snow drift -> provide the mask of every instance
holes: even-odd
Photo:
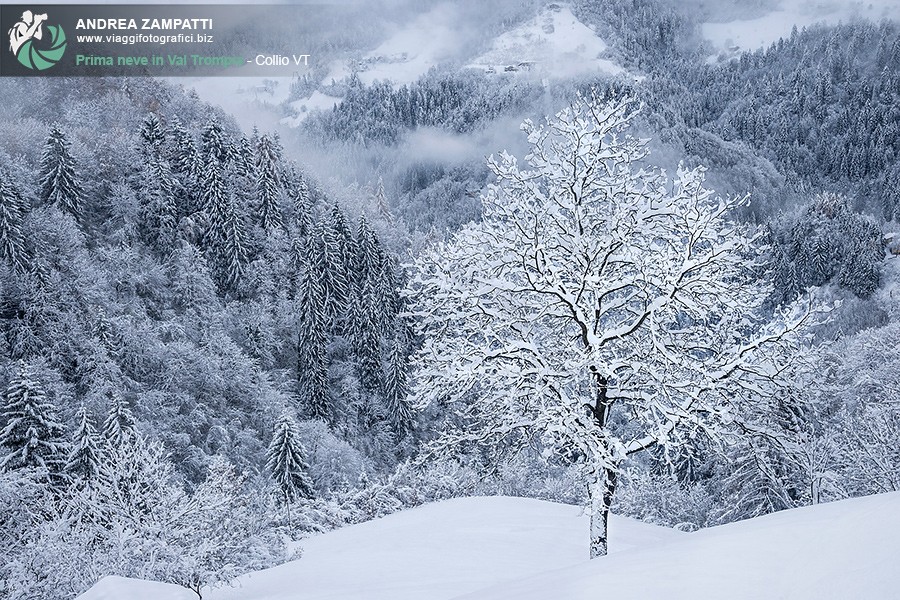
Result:
[[[897,557],[900,552],[900,493],[892,493],[791,510],[688,534],[676,542],[663,546],[636,549],[544,574],[463,596],[458,600],[575,600],[603,598],[663,598],[667,600],[728,599],[766,599],[815,600],[861,598],[872,600],[897,598],[900,593],[900,572],[897,568]]]
[[[211,600],[414,600],[555,600],[659,598],[670,600],[781,598],[795,600],[863,598],[870,600],[896,598],[900,589],[900,572],[896,568],[896,557],[900,552],[900,496],[899,492],[793,510],[686,534],[620,517],[611,518],[611,555],[588,562],[587,519],[577,507],[527,499],[499,497],[458,499],[428,505],[304,540],[302,559],[240,578],[235,587],[206,591],[203,598]],[[131,599],[182,600],[196,596],[175,586],[112,577],[104,579],[77,600]]]

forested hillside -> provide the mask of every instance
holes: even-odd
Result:
[[[480,494],[505,494],[584,504],[686,531],[836,499],[899,489],[900,383],[900,24],[864,21],[798,30],[769,48],[722,61],[704,38],[701,23],[715,8],[656,0],[582,0],[564,7],[609,46],[602,56],[623,70],[551,74],[524,60],[499,71],[473,68],[461,50],[411,83],[327,78],[326,64],[293,83],[292,99],[276,109],[293,118],[296,96],[319,93],[338,99],[333,109],[309,111],[295,128],[251,129],[177,84],[148,78],[0,78],[0,524],[0,598],[71,598],[109,574],[171,582],[196,590],[302,555],[297,539],[437,499]],[[549,32],[560,4],[511,5],[486,20],[484,36],[497,36],[532,17]],[[365,39],[317,41],[331,59],[345,47],[350,63],[383,32],[373,29]],[[769,10],[766,2],[750,2],[746,14]],[[492,46],[488,37],[471,46],[472,55]],[[396,6],[382,18],[401,19]]]

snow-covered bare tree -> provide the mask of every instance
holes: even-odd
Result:
[[[753,277],[760,262],[755,235],[729,220],[729,211],[746,199],[722,200],[703,187],[704,169],[680,169],[673,184],[662,172],[646,165],[647,143],[623,133],[636,113],[628,100],[606,105],[595,98],[580,98],[544,125],[522,124],[531,147],[526,171],[508,153],[488,162],[498,181],[483,196],[483,218],[417,258],[407,292],[425,340],[417,358],[413,397],[420,405],[438,404],[455,416],[434,449],[439,453],[459,444],[510,445],[539,436],[548,451],[558,450],[578,460],[590,490],[591,558],[607,553],[607,520],[619,473],[628,457],[655,446],[675,447],[701,430],[712,438],[740,417],[735,398],[762,397],[787,381],[792,348],[802,341],[798,331],[809,318],[809,309],[792,308],[764,319],[760,308],[769,291]]]

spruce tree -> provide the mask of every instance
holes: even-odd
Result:
[[[135,417],[131,411],[127,401],[118,394],[115,394],[110,410],[102,426],[102,434],[103,438],[112,449],[118,448],[124,444],[133,441],[137,434]]]
[[[183,175],[192,177],[196,175],[197,159],[197,150],[191,135],[179,122],[175,121],[170,127],[169,138],[169,152],[168,157],[171,165],[174,172]]]
[[[63,426],[58,422],[55,408],[48,400],[42,386],[35,378],[28,363],[20,360],[18,372],[11,380],[4,395],[4,405],[3,418],[5,425],[0,434],[0,469],[37,468],[45,468],[53,475],[61,473],[65,464],[66,456],[66,446]]]
[[[201,134],[200,147],[200,153],[204,159],[211,157],[215,158],[221,165],[228,163],[236,156],[237,152],[226,135],[220,124],[216,120],[212,120],[203,130]]]
[[[27,270],[27,260],[24,243],[24,235],[22,231],[22,226],[26,210],[26,204],[21,195],[4,173],[0,173],[0,257],[7,261],[15,269],[20,272]]]
[[[174,179],[167,161],[157,158],[152,158],[148,167],[148,179],[144,196],[144,205],[142,209],[145,234],[150,245],[162,254],[169,254],[173,249],[176,236],[178,213]]]
[[[350,273],[353,267],[355,251],[355,240],[344,214],[338,206],[334,205],[329,217],[329,227],[334,243],[334,250],[336,254],[334,261],[333,267],[337,267],[339,262],[345,278],[349,281]]]
[[[258,141],[256,146],[255,167],[255,191],[259,214],[260,223],[264,230],[268,231],[282,226],[282,218],[279,203],[279,198],[282,184],[278,175],[276,152],[271,139],[264,135]]]
[[[203,237],[204,249],[213,259],[214,274],[222,291],[234,290],[242,275],[246,258],[246,247],[244,225],[235,205],[234,199],[224,180],[221,164],[209,154],[205,160],[205,164],[201,177],[201,207],[206,225]]]
[[[380,215],[391,225],[395,225],[395,220],[391,212],[384,187],[383,179],[380,176],[374,192],[375,203]]]
[[[349,272],[347,266],[349,261],[348,250],[343,232],[327,224],[318,224],[311,236],[313,250],[310,254],[310,258],[321,279],[325,298],[324,312],[330,330],[337,331],[343,326],[342,322],[345,316],[350,296]]]
[[[381,261],[382,250],[377,235],[365,217],[360,217],[357,228],[355,243],[355,256],[353,274],[358,287],[357,293],[364,283],[376,275]]]
[[[65,467],[65,471],[85,481],[91,481],[96,479],[101,469],[101,454],[99,437],[85,406],[82,404],[77,413],[78,426],[74,434],[72,447]]]
[[[83,198],[83,190],[76,176],[74,159],[70,152],[70,145],[63,132],[54,126],[43,150],[40,169],[41,197],[44,202],[55,205],[73,215],[76,219],[80,218]]]
[[[309,469],[304,457],[305,452],[295,420],[285,411],[276,423],[273,437],[267,452],[267,469],[273,478],[286,503],[290,503],[300,498],[312,498],[314,494],[311,481],[307,473]]]
[[[298,176],[294,192],[292,197],[293,203],[295,223],[298,229],[298,233],[303,236],[309,235],[313,225],[312,220],[312,205],[308,187],[303,177]]]
[[[378,330],[383,335],[389,335],[395,318],[401,308],[401,300],[398,289],[398,279],[394,261],[387,253],[382,252],[380,256],[381,260],[374,286],[372,305]]]
[[[413,408],[408,399],[409,388],[408,384],[407,357],[406,349],[401,336],[397,334],[392,341],[387,363],[387,367],[384,377],[384,400],[389,419],[395,431],[401,437],[410,430],[413,420]]]
[[[360,382],[365,389],[371,392],[380,390],[382,381],[380,322],[378,322],[378,307],[374,302],[373,292],[371,282],[366,282],[360,296],[354,302],[352,306],[353,315],[351,332],[352,344],[357,360],[357,369]]]
[[[144,156],[151,160],[160,158],[161,149],[165,141],[165,135],[163,127],[156,114],[150,113],[142,122],[140,134]]]
[[[309,413],[313,418],[328,419],[329,415],[327,380],[327,362],[326,357],[328,337],[328,323],[325,311],[325,291],[321,284],[320,276],[312,266],[308,266],[301,275],[298,293],[299,327],[297,357],[297,378],[301,404],[307,407]]]

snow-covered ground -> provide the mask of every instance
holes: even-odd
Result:
[[[555,4],[544,9],[533,19],[495,38],[490,50],[472,61],[470,66],[500,73],[506,69],[534,70],[560,77],[568,77],[589,72],[598,72],[616,75],[625,72],[620,66],[602,56],[608,45],[591,29],[577,19],[567,5]]]
[[[337,97],[324,94],[317,90],[312,93],[310,97],[293,101],[289,105],[298,112],[295,116],[282,118],[280,122],[291,127],[296,127],[309,115],[311,111],[320,110],[324,111],[331,110],[334,106],[342,101],[342,97]]]
[[[458,8],[449,2],[440,4],[403,25],[376,48],[366,54],[357,65],[359,78],[367,85],[379,80],[390,81],[398,86],[413,82],[426,73],[431,67],[460,53],[463,38],[458,30],[460,17]],[[323,83],[328,84],[333,80],[338,81],[350,75],[350,68],[346,60],[334,62]]]
[[[900,570],[896,567],[900,551],[900,493],[893,493],[792,510],[687,534],[673,544],[637,549],[552,572],[459,597],[459,600],[591,600],[598,598],[663,598],[667,600],[730,599],[844,600],[854,598],[886,600],[900,597]]]
[[[897,598],[900,593],[900,573],[895,564],[900,552],[900,492],[798,509],[687,534],[614,516],[611,522],[610,557],[587,561],[586,518],[577,507],[519,498],[468,498],[435,503],[307,539],[302,559],[240,578],[236,587],[207,591],[203,597],[210,600],[443,600],[594,600],[598,598],[665,598],[669,600],[782,598],[796,600],[865,598],[871,600]],[[106,578],[78,599],[185,600],[193,595],[177,587],[120,578]]]
[[[834,24],[856,18],[863,18],[875,20],[900,17],[900,0],[868,0],[864,1],[848,0],[781,0],[776,9],[764,15],[752,19],[702,23],[703,36],[712,43],[718,51],[711,61],[735,56],[740,51],[757,49],[769,46],[783,37],[789,37],[794,25],[799,29],[817,23]]]
[[[560,568],[582,561],[588,554],[587,519],[577,507],[520,498],[491,497],[458,499],[427,505],[305,540],[300,560],[241,578],[237,587],[215,590],[203,596],[212,600],[292,600],[301,597],[305,600],[444,600],[494,584],[514,581],[538,572]],[[615,518],[611,524],[611,545],[618,551],[644,546],[657,547],[686,534],[624,518]]]
[[[220,106],[224,110],[235,117],[243,129],[248,132],[255,126],[265,130],[274,128],[279,119],[276,107],[289,98],[292,77],[273,77],[269,78],[248,76],[236,77],[222,77],[190,77],[168,78],[171,82],[182,86],[187,90],[194,90],[200,99],[211,104]]]
[[[477,27],[472,25],[472,17],[452,2],[445,2],[396,26],[394,31],[376,47],[356,60],[344,58],[333,61],[321,83],[326,86],[349,77],[353,68],[364,83],[370,84],[376,81],[389,81],[396,87],[416,81],[433,67],[448,61],[488,72],[514,72],[543,78],[568,77],[589,73],[620,75],[627,71],[604,56],[608,46],[592,29],[578,20],[567,4],[553,4],[542,9],[535,17],[496,37],[487,45],[488,50],[474,59],[471,40],[479,38]],[[194,89],[202,100],[218,105],[236,117],[247,132],[254,125],[269,129],[278,124],[296,128],[313,110],[329,110],[343,99],[316,91],[311,96],[290,102],[296,115],[283,118],[277,115],[277,107],[289,98],[291,77],[206,77],[174,79],[189,89]]]

